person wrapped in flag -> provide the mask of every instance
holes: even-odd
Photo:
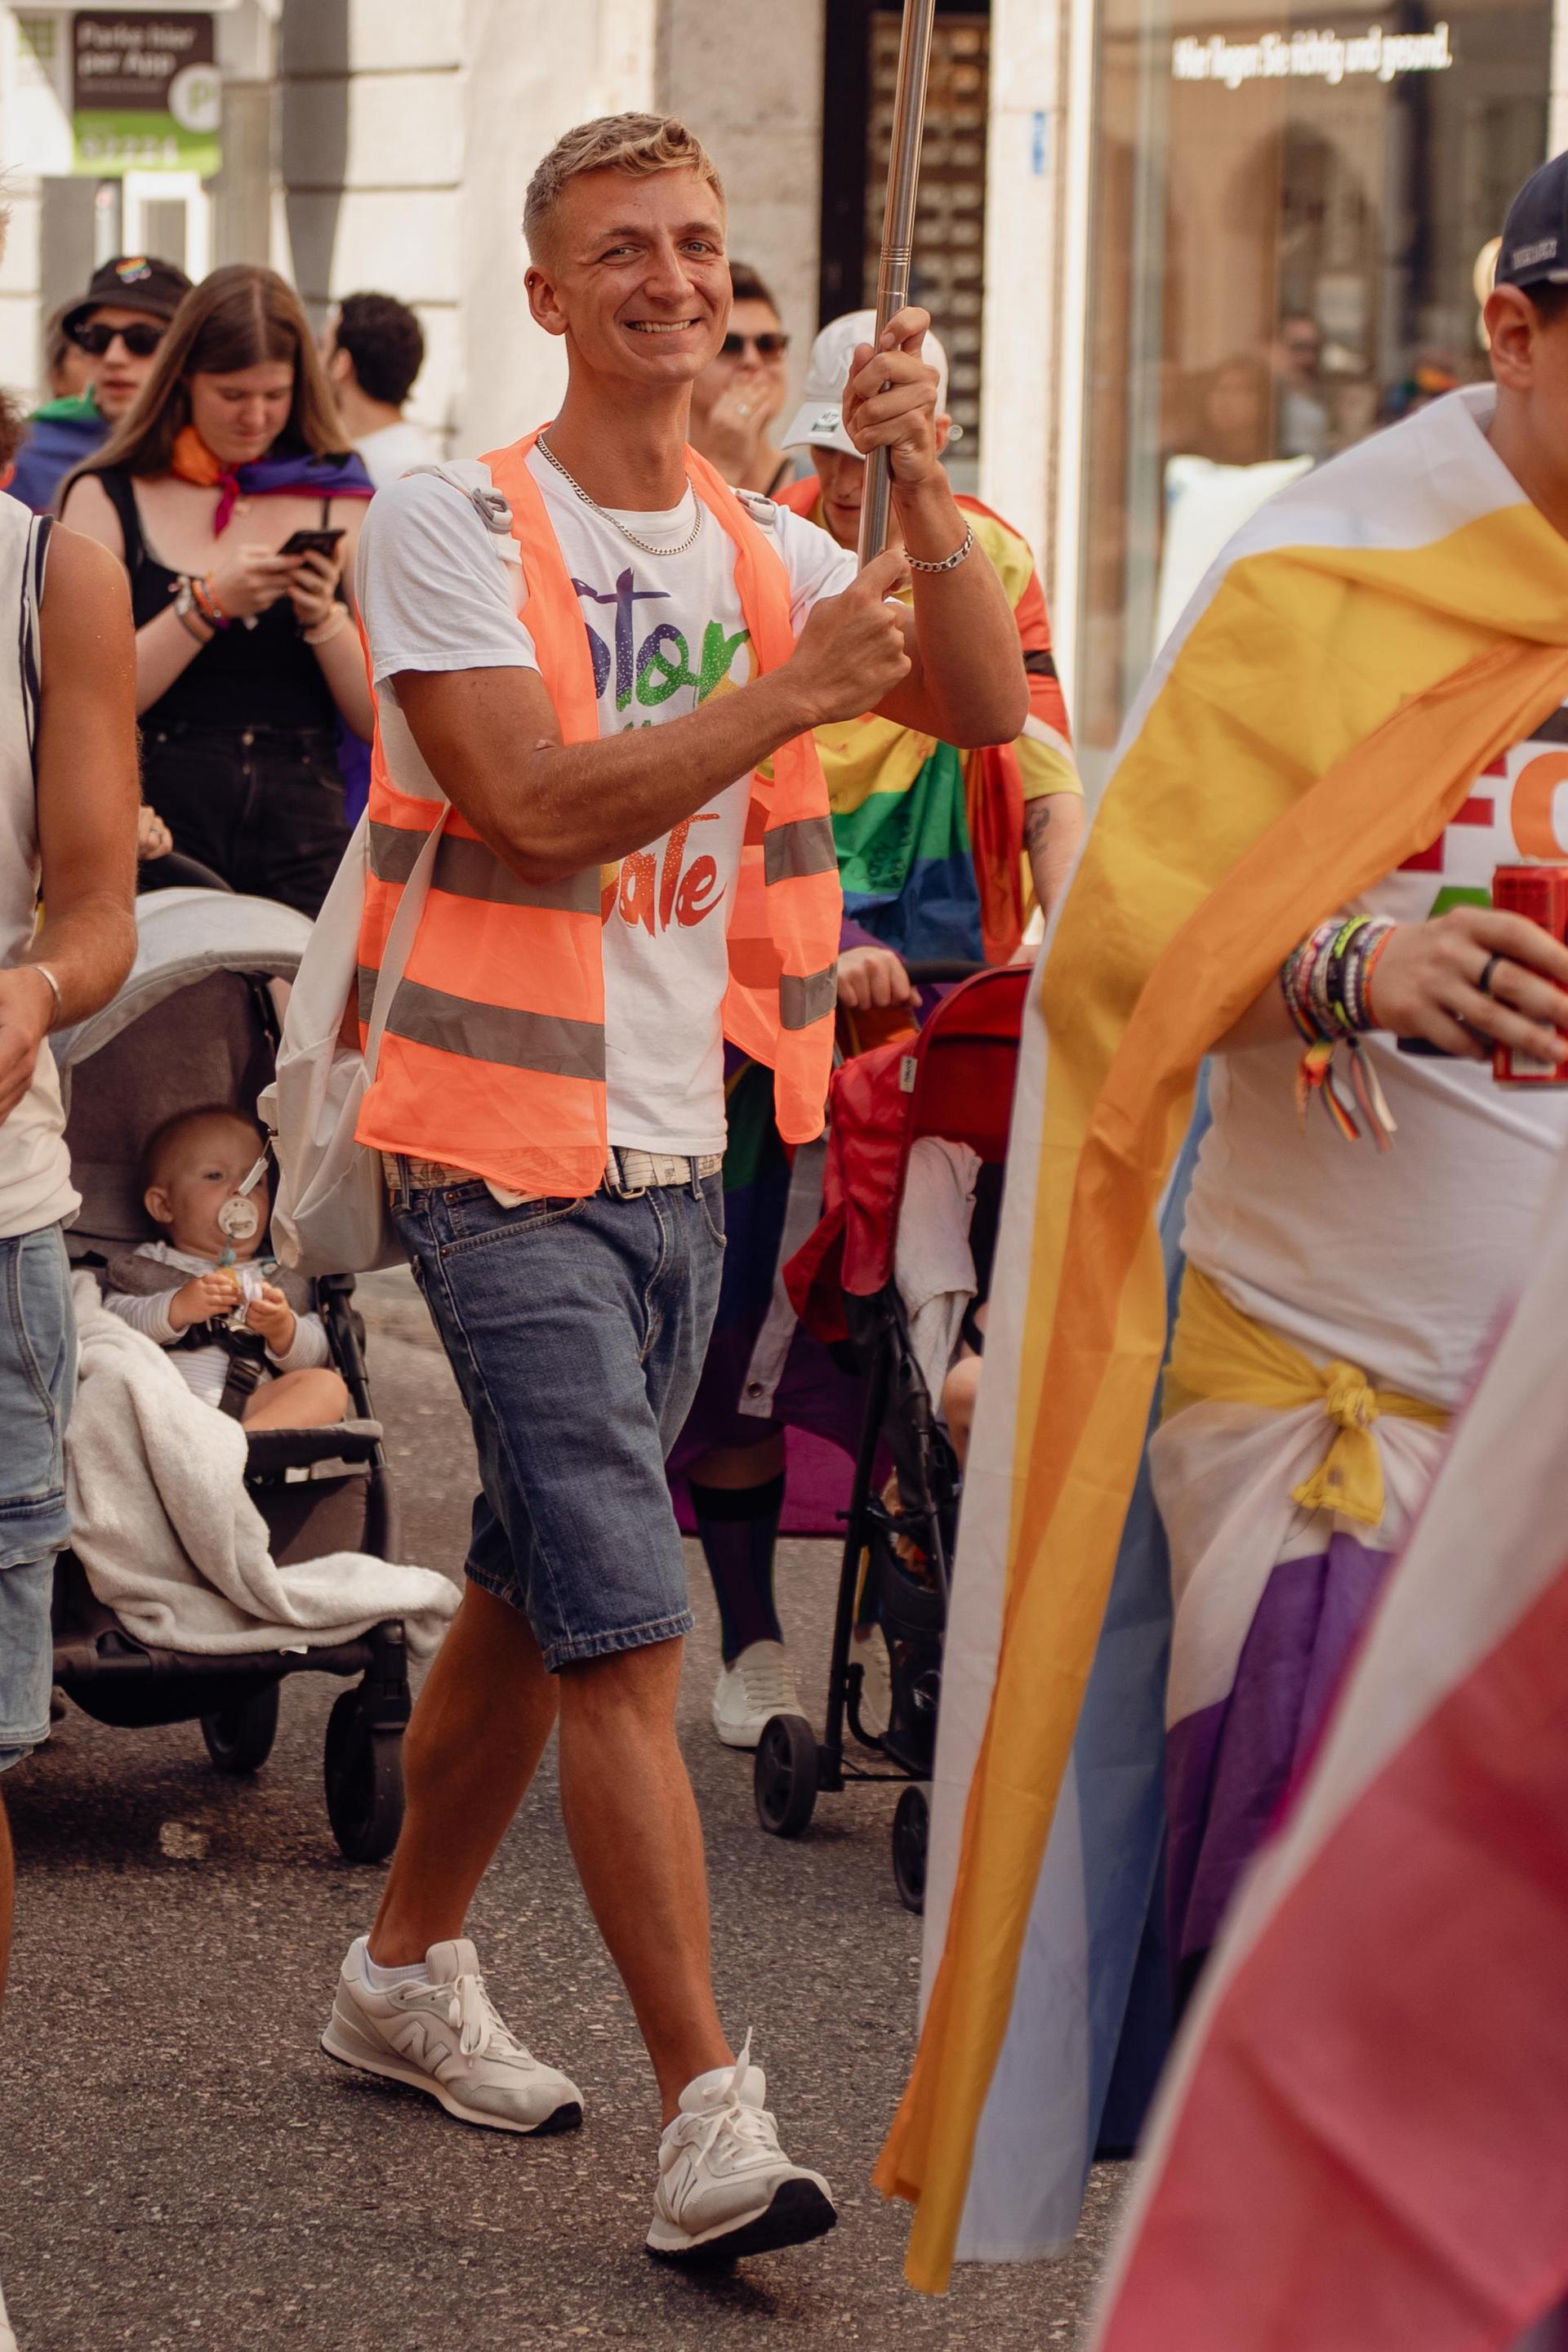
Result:
[[[1568,858],[1556,818],[1568,751],[1568,157],[1558,157],[1514,201],[1487,311],[1494,383],[1459,391],[1294,485],[1252,520],[1219,559],[1153,668],[1050,942],[1019,1076],[1000,1248],[948,1638],[926,1921],[930,1999],[917,2064],[877,2177],[919,2204],[910,2275],[939,2287],[953,2253],[1058,2252],[1070,2238],[1104,2106],[1163,1832],[1151,1686],[1159,1677],[1163,1544],[1174,1604],[1166,1704],[1171,1927],[1180,1982],[1190,1988],[1262,1832],[1309,1750],[1496,1324],[1528,1280],[1533,1231],[1568,1117],[1562,1087],[1493,1083],[1494,1040],[1552,1069],[1568,1055],[1568,963],[1561,940],[1489,905],[1497,864]],[[1154,1218],[1210,1055],[1214,1120],[1198,1150],[1182,1234],[1186,1264],[1155,1433],[1144,1447],[1167,1339],[1167,1272]]]
[[[1476,2346],[1560,2352],[1568,2345],[1568,2236],[1562,2224],[1568,2033],[1560,1990],[1568,1973],[1568,1362],[1561,1340],[1568,1279],[1568,1160],[1559,1160],[1523,1290],[1458,1421],[1436,1481],[1342,1687],[1310,1767],[1232,1907],[1186,2021],[1106,2273],[1090,2352],[1468,2352]]]
[[[1083,804],[1043,593],[1024,535],[971,496],[956,501],[1014,608],[1029,686],[1030,711],[1015,742],[964,751],[874,711],[817,730],[845,906],[838,987],[841,1040],[848,1050],[880,1040],[911,1018],[910,961],[1005,961],[1017,951],[1035,903],[1049,914],[1081,840]],[[801,1706],[773,1599],[774,1545],[784,1505],[785,1424],[826,1439],[852,1457],[860,1425],[860,1388],[811,1337],[792,1327],[758,1353],[790,1213],[792,1166],[773,1126],[769,1074],[755,1066],[731,1069],[725,1191],[730,1238],[721,1304],[702,1385],[669,1467],[688,1493],[720,1606],[722,1662],[711,1707],[715,1735],[728,1746],[753,1748],[769,1717]],[[846,551],[857,548],[866,464],[843,425],[843,404],[856,351],[874,341],[876,313],[865,310],[835,320],[816,336],[787,445],[809,450],[815,471],[778,492],[778,502],[829,532]],[[951,440],[947,356],[935,334],[927,334],[922,356],[935,373],[939,449]],[[835,1490],[825,1511],[815,1494],[798,1498],[818,1526],[834,1526]],[[887,1654],[873,1634],[867,1670],[880,1688]]]

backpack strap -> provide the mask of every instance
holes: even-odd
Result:
[[[482,460],[456,460],[444,463],[428,463],[411,467],[405,478],[427,474],[442,480],[469,499],[487,529],[497,537],[510,537],[512,530],[512,512],[507,499],[495,485],[489,465]]]
[[[31,517],[24,561],[18,623],[18,662],[26,739],[36,782],[37,726],[41,698],[42,657],[41,606],[47,562],[54,521],[50,515]]]

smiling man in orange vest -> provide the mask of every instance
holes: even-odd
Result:
[[[401,889],[434,825],[445,827],[428,899],[395,1000],[359,1134],[385,1153],[398,1225],[471,1413],[481,1469],[463,1605],[408,1727],[406,1822],[374,1927],[348,1953],[323,2046],[338,2060],[423,2088],[464,2121],[529,2133],[577,2124],[581,2093],[513,2039],[486,1997],[465,1915],[558,1718],[563,1817],[583,1885],[647,2041],[664,2107],[651,2252],[734,2256],[816,2237],[836,2219],[826,2181],[784,2158],[749,2047],[732,2053],[714,2007],[700,1829],[674,1732],[682,1638],[692,1623],[662,1463],[692,1400],[717,1297],[722,1244],[723,1038],[773,1066],[779,1128],[792,1143],[819,1133],[831,1055],[839,895],[827,802],[810,730],[870,709],[961,745],[1011,740],[1028,706],[1013,614],[937,463],[923,312],[904,311],[851,376],[845,414],[858,447],[888,446],[904,549],[866,568],[804,519],[734,495],[687,444],[690,386],[723,340],[731,299],[722,189],[700,144],[677,121],[628,114],[568,133],[533,175],[525,212],[533,319],[566,342],[569,390],[552,425],[488,460],[490,487],[417,473],[379,494],[362,541],[359,583],[379,710],[370,812],[374,870],[361,951],[367,1005]],[[912,612],[888,600],[912,570]]]

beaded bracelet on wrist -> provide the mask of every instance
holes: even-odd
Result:
[[[1396,1128],[1373,1066],[1360,1049],[1360,1038],[1374,1025],[1369,983],[1373,969],[1395,925],[1384,918],[1357,917],[1321,924],[1289,956],[1279,974],[1282,996],[1305,1048],[1297,1074],[1297,1104],[1304,1119],[1313,1093],[1321,1097],[1327,1114],[1346,1139],[1357,1139],[1362,1132],[1358,1109],[1379,1149],[1388,1149]],[[1334,1070],[1334,1055],[1341,1044],[1349,1051],[1348,1087]]]

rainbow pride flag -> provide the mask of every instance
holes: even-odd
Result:
[[[1568,2295],[1568,1358],[1561,1343],[1568,1288],[1568,1164],[1563,1167],[1532,1260],[1531,1285],[1504,1331],[1364,1639],[1292,1811],[1244,1883],[1178,2045],[1107,2279],[1092,2352],[1468,2352],[1513,2345]],[[1560,2320],[1531,2342],[1568,2343]]]
[[[957,500],[1015,610],[1031,708],[1015,743],[964,751],[872,713],[815,730],[827,790],[847,917],[907,961],[931,959],[1006,961],[1016,950],[1031,908],[1032,890],[1024,859],[1023,812],[1027,800],[1080,788],[1052,646],[1047,606],[1027,543],[1021,534],[977,499],[963,494]],[[814,477],[787,487],[781,500],[821,526],[820,489]]]
[[[917,2063],[875,2176],[883,2190],[917,2203],[907,2274],[933,2292],[947,2283],[984,2109],[989,2174],[1032,2184],[1038,2214],[1075,2213],[1120,2017],[1094,1996],[1106,1952],[1118,1951],[1138,1905],[1083,1790],[1113,1786],[1115,1774],[1080,1775],[1075,1744],[1139,1466],[1168,1319],[1156,1209],[1189,1122],[1199,1063],[1314,923],[1436,839],[1482,770],[1568,697],[1568,551],[1494,454],[1486,432],[1496,395],[1480,386],[1454,394],[1294,484],[1250,521],[1212,569],[1148,680],[1031,992],[1014,1116],[1003,1225],[946,1651],[926,1925],[931,1988]],[[993,2078],[1011,2025],[1025,1947],[1048,2080]],[[1054,2224],[1001,2252],[1050,2252]]]

